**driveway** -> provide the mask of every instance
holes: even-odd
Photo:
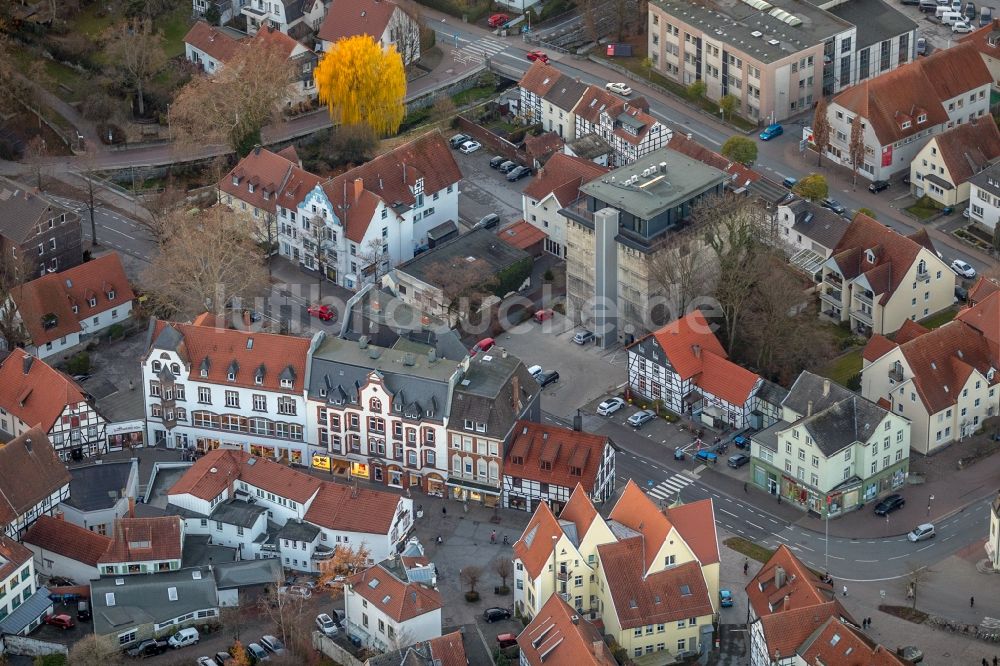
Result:
[[[515,182],[508,182],[505,175],[489,167],[489,161],[494,155],[484,147],[477,152],[467,155],[458,150],[452,151],[463,175],[463,181],[460,187],[459,209],[462,221],[469,225],[476,223],[486,215],[492,213],[499,214],[501,221],[498,230],[521,219],[523,210],[522,201],[522,192],[525,186],[533,180],[534,176],[525,177]]]
[[[578,409],[604,395],[617,393],[619,388],[626,380],[626,354],[624,348],[617,346],[609,350],[603,350],[594,344],[578,345],[571,341],[577,330],[567,318],[558,314],[542,324],[529,320],[498,336],[497,342],[522,360],[527,366],[540,365],[546,370],[558,371],[560,379],[542,390],[542,408],[547,412],[566,418],[572,417]]]
[[[146,328],[134,323],[134,327],[124,339],[116,341],[98,342],[95,348],[89,351],[92,368],[88,379],[80,382],[80,387],[95,398],[98,410],[110,423],[144,418],[144,411],[142,397],[142,379],[139,361],[145,350]]]

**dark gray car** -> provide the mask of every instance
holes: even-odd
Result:
[[[507,181],[516,181],[523,177],[528,176],[532,174],[532,170],[530,167],[522,166],[518,166],[507,173]]]
[[[509,160],[500,164],[498,168],[501,173],[508,173],[512,170],[518,167],[517,163]]]

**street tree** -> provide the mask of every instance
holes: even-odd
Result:
[[[828,117],[827,104],[826,99],[821,96],[817,102],[814,113],[812,129],[813,137],[813,141],[818,153],[818,166],[822,166],[822,158],[830,144],[831,126]]]
[[[513,567],[511,559],[502,555],[495,560],[494,559],[493,568],[494,572],[501,578],[503,588],[507,588],[506,581],[512,575]]]
[[[914,563],[907,563],[907,572],[903,575],[904,591],[907,597],[911,602],[911,608],[916,609],[920,588],[932,578],[935,571],[925,566],[921,566]]]
[[[164,186],[152,194],[144,197],[143,206],[149,216],[137,216],[136,223],[147,231],[158,245],[163,245],[170,233],[170,223],[176,213],[182,209],[182,205],[186,199],[184,191],[174,183],[170,177]]]
[[[851,131],[849,141],[849,158],[851,162],[853,174],[853,180],[852,187],[856,189],[858,171],[864,163],[865,150],[864,135],[864,130],[859,116],[855,116],[851,124]]]
[[[375,285],[379,285],[380,279],[389,269],[390,259],[387,242],[380,238],[372,238],[359,249],[358,256],[362,263],[362,270],[366,278],[370,276]]]
[[[390,40],[396,47],[404,64],[414,64],[421,52],[421,32],[420,27],[424,23],[422,15],[421,6],[415,2],[406,2],[399,5],[401,10],[392,14],[388,28],[390,35]]]
[[[23,153],[23,159],[30,167],[35,179],[35,185],[38,190],[42,190],[44,186],[44,178],[46,171],[46,161],[49,154],[45,139],[41,135],[36,135],[29,140],[26,144]]]
[[[436,97],[432,107],[433,113],[433,117],[437,120],[446,120],[454,116],[456,112],[456,105],[452,97],[445,93],[441,93]]]
[[[385,49],[369,35],[358,35],[337,40],[320,62],[314,73],[320,101],[327,104],[331,119],[337,124],[345,125],[362,124],[369,126],[378,136],[389,136],[397,131],[405,115],[406,78],[401,55],[393,46]]]
[[[719,105],[723,112],[724,118],[731,118],[740,104],[740,99],[736,96],[732,94],[726,94],[720,98]]]
[[[707,84],[702,80],[698,79],[687,86],[687,95],[693,100],[700,100],[705,96],[707,89]]]
[[[72,646],[68,654],[67,663],[77,666],[116,666],[123,663],[122,653],[119,647],[106,636],[100,636],[89,632]]]
[[[754,141],[742,135],[734,135],[725,141],[720,150],[721,154],[735,161],[749,166],[756,161],[758,153],[757,143]]]
[[[713,293],[715,286],[714,272],[715,258],[706,240],[704,231],[694,218],[692,225],[676,233],[671,239],[669,245],[647,256],[647,272],[656,289],[657,294],[667,299],[667,316],[663,318],[669,321],[682,316],[687,312],[689,305],[701,297]],[[656,318],[656,313],[651,311],[650,316]]]
[[[329,559],[322,561],[320,568],[320,575],[317,582],[319,588],[328,590],[333,598],[340,598],[343,594],[344,578],[368,567],[371,560],[371,551],[363,544],[355,549],[341,543],[335,546],[333,555]]]
[[[829,191],[829,187],[826,178],[820,174],[812,173],[797,182],[793,188],[793,192],[813,202],[822,200],[828,197]]]
[[[464,568],[460,571],[460,581],[469,588],[466,596],[478,598],[478,593],[476,588],[483,574],[483,570],[480,566],[471,565]]]
[[[29,337],[18,315],[14,299],[21,285],[37,277],[38,266],[22,252],[19,257],[0,262],[0,338],[7,341],[8,348],[23,346],[29,341]]]
[[[245,647],[239,639],[237,639],[232,647],[230,652],[233,657],[233,666],[251,666],[251,660],[246,651]]]
[[[994,252],[1000,254],[1000,224],[995,224],[992,237],[992,246]]]
[[[163,47],[163,37],[154,29],[152,20],[148,18],[132,18],[114,25],[105,36],[106,44],[105,51],[107,60],[119,73],[124,83],[135,91],[139,117],[145,115],[145,105],[144,92],[148,83],[162,70],[168,60]]]
[[[242,158],[256,145],[261,143],[261,130],[270,122],[277,118],[291,93],[295,73],[293,66],[280,46],[255,40],[252,46],[241,44],[223,68],[211,76],[196,76],[181,89],[170,109],[170,123],[173,135],[178,143],[187,147],[203,145],[207,143],[225,143]]]
[[[222,312],[226,303],[235,298],[247,302],[264,289],[268,282],[262,253],[246,223],[221,205],[201,211],[175,211],[166,222],[170,231],[142,280],[150,294],[155,308],[163,315],[191,318],[204,311]]]
[[[596,42],[600,37],[597,26],[598,0],[581,0],[578,4],[583,21],[584,31],[589,41]]]
[[[279,573],[276,579],[267,588],[267,592],[258,599],[258,604],[261,615],[271,620],[276,627],[276,635],[287,645],[299,642],[298,633],[304,631],[308,632],[311,622],[307,620],[306,615],[309,609],[303,596],[280,591],[285,584],[283,575]]]

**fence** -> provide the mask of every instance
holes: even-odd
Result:
[[[3,640],[5,654],[10,654],[31,657],[53,654],[61,654],[68,655],[68,649],[66,645],[58,643],[40,640],[18,635],[4,635]]]
[[[529,164],[528,155],[514,144],[485,128],[478,125],[460,115],[458,119],[458,129],[462,132],[471,136],[495,153],[503,156],[510,160],[524,164]]]
[[[315,630],[312,635],[313,639],[313,647],[325,655],[343,666],[363,666],[363,662],[356,658],[352,653],[332,639]]]

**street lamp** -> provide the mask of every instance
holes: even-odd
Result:
[[[932,493],[928,498],[927,513],[927,517],[930,517],[931,511],[931,504],[934,499],[934,495]]]

